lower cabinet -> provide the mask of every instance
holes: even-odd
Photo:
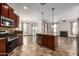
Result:
[[[23,43],[23,34],[17,34],[18,38],[18,46],[22,45]]]
[[[57,36],[51,35],[41,34],[37,34],[36,37],[37,37],[36,40],[37,44],[38,44],[45,47],[55,50],[55,49],[58,45],[58,40]]]
[[[0,38],[0,56],[8,56],[8,54],[14,50],[18,45],[18,39],[13,40],[9,42],[8,42],[6,38]]]
[[[6,42],[5,38],[0,38],[0,56],[5,56],[6,54]]]

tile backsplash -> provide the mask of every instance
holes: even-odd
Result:
[[[17,29],[15,28],[10,28],[4,27],[0,27],[0,31],[8,31],[13,32]]]

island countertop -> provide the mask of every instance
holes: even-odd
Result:
[[[59,36],[56,34],[49,34],[41,33],[37,33],[37,35],[46,35],[55,36]]]

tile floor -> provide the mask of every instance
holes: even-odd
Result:
[[[50,49],[40,46],[33,42],[32,41],[32,37],[27,37],[29,38],[25,37],[24,38],[24,44],[18,47],[12,52],[9,54],[12,56],[76,56],[77,55],[76,50],[77,52],[76,48],[77,50],[76,45],[76,39],[74,38],[60,38],[59,36],[58,41],[58,49],[57,47],[55,51],[54,51]],[[35,39],[35,38],[34,37],[34,39]]]

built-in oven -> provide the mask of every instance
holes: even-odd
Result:
[[[6,37],[6,53],[9,53],[15,49],[18,45],[18,38],[16,34],[14,33],[9,33],[6,31],[7,32],[3,31],[0,31],[0,37]]]
[[[11,38],[11,40],[7,42],[7,48],[6,52],[9,53],[15,49],[17,47],[18,43],[18,38],[17,37],[15,38]]]
[[[3,26],[12,27],[13,25],[13,20],[10,19],[3,16],[0,16],[0,25]]]
[[[18,38],[16,34],[12,33],[8,33],[7,36],[7,41],[6,48],[7,46],[6,52],[9,53],[15,49],[18,45]]]

